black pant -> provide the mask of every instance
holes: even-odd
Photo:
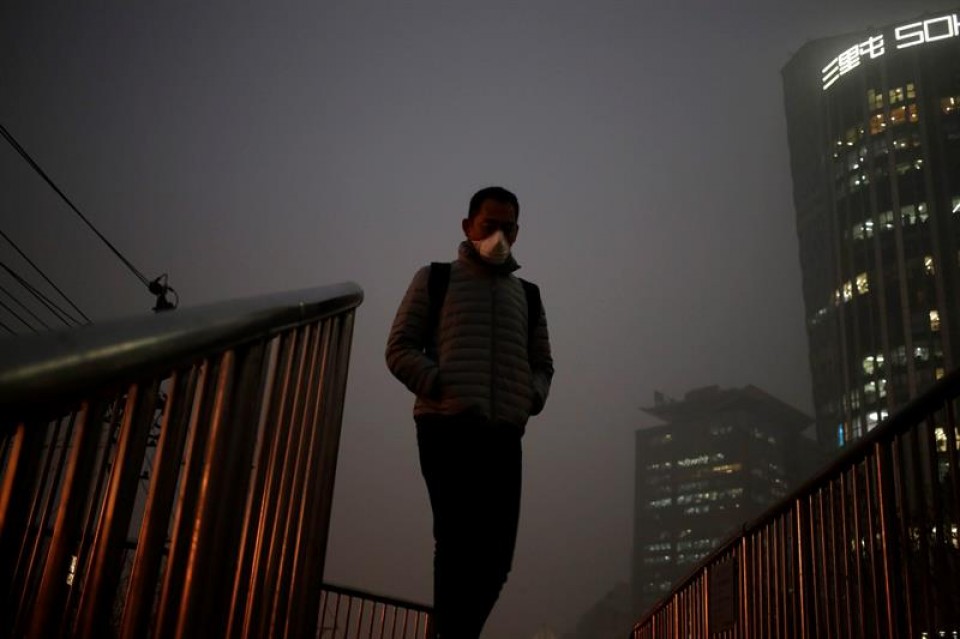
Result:
[[[518,525],[521,485],[521,431],[515,426],[491,423],[472,417],[420,417],[417,423],[417,432],[421,469],[427,485],[434,519],[435,556],[434,561],[434,603],[436,628],[440,639],[477,639],[497,599],[511,567]]]

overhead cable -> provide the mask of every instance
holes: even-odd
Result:
[[[0,321],[0,328],[4,329],[5,330],[9,333],[13,335],[17,335],[17,333],[7,325],[4,322]]]
[[[67,301],[78,314],[89,324],[91,321],[87,315],[47,276],[20,248],[15,242],[0,229],[0,234],[18,253],[63,299]]]
[[[4,270],[25,289],[31,294],[44,306],[61,321],[68,326],[83,324],[50,299],[6,264],[0,260],[0,267]]]
[[[35,321],[48,330],[52,330],[51,326],[45,322],[28,307],[7,289],[4,286],[0,285],[0,290],[12,300],[24,311],[32,317]]]
[[[0,133],[22,157],[47,183],[61,198],[81,219],[140,280],[145,285],[149,287],[151,281],[140,271],[104,236],[57,186],[52,180],[16,140],[2,124],[0,124]]]
[[[0,306],[4,309],[33,332],[39,334],[39,331],[32,325],[25,320],[5,303],[0,299]]]

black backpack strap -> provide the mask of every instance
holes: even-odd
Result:
[[[528,319],[527,336],[528,352],[533,342],[535,333],[540,317],[542,306],[542,302],[539,288],[537,285],[522,278],[519,278],[523,286],[527,303]]]
[[[449,283],[451,268],[451,264],[447,262],[433,262],[430,266],[428,282],[428,307],[427,330],[424,342],[427,351],[432,351],[435,347],[435,338],[439,326],[441,310],[445,299]]]

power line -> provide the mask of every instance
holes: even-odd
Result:
[[[7,130],[1,123],[0,126],[0,133],[22,157],[47,183],[61,198],[81,219],[141,281],[145,285],[149,287],[150,281],[102,234],[58,187],[52,180]]]
[[[7,325],[1,321],[0,322],[0,328],[2,328],[12,335],[17,335],[17,333]]]
[[[13,301],[24,311],[32,317],[35,321],[48,330],[52,330],[52,328],[38,316],[28,307],[9,291],[4,286],[0,285],[0,290],[5,294]]]
[[[26,321],[5,303],[0,299],[0,307],[6,310],[15,318],[23,324],[28,328],[35,333],[40,333],[37,329]]]
[[[67,301],[80,316],[89,324],[91,321],[87,315],[47,276],[20,248],[15,242],[0,229],[0,234],[20,255],[27,263],[37,271],[40,275],[63,299]]]
[[[63,309],[3,262],[0,260],[0,267],[4,270],[20,284],[24,288],[61,321],[68,326],[72,324],[77,325],[81,325],[80,321],[73,317]]]

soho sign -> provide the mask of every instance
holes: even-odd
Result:
[[[951,14],[895,27],[894,34],[896,49],[903,49],[960,36],[960,14]],[[843,76],[859,66],[863,59],[876,59],[885,54],[886,46],[883,34],[879,34],[849,48],[842,52],[822,69],[823,91],[827,90]]]

